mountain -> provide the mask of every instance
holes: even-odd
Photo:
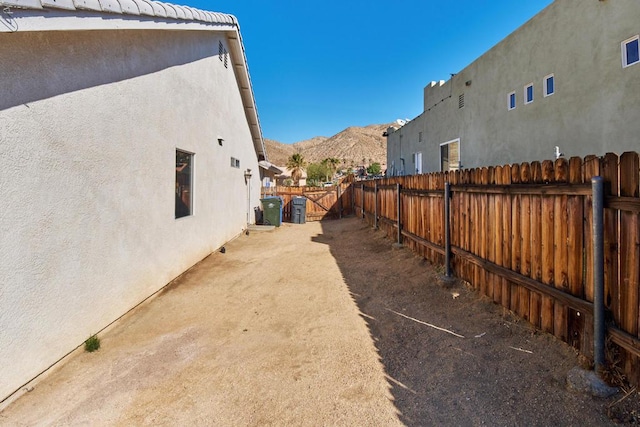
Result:
[[[381,124],[362,127],[350,127],[329,138],[320,136],[292,144],[285,144],[269,139],[265,139],[266,148],[269,161],[277,166],[284,166],[291,155],[297,152],[301,153],[307,162],[319,162],[326,158],[338,158],[343,166],[360,165],[376,162],[386,165],[386,137],[381,136],[391,124]]]
[[[277,141],[265,138],[264,141],[268,159],[270,163],[279,166],[285,166],[288,158],[293,154],[297,152],[295,147],[293,145],[281,143]]]

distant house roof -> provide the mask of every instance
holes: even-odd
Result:
[[[283,170],[278,167],[267,161],[259,161],[259,165],[262,169],[268,170],[277,175],[282,174]]]
[[[227,36],[234,70],[258,160],[266,160],[266,152],[243,44],[237,19],[233,15],[213,12],[151,0],[0,0],[0,28],[0,32],[108,30],[144,29],[167,30],[195,30],[223,32]]]

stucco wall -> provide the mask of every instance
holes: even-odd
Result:
[[[231,63],[227,69],[218,57],[218,41],[225,37],[212,32],[168,31],[97,31],[0,34],[3,58],[0,62],[0,82],[4,92],[0,102],[0,192],[3,196],[0,227],[0,362],[0,401],[45,368],[246,228],[247,190],[244,177],[245,168],[252,169],[252,206],[259,205],[260,180],[257,160]],[[194,215],[175,220],[175,148],[195,153]],[[240,159],[240,169],[230,167],[230,156]]]
[[[413,153],[417,151],[425,152],[424,144],[420,142],[420,132],[423,132],[423,141],[424,139],[424,122],[420,116],[415,119],[410,121],[403,126],[392,132],[388,130],[387,149],[387,175],[412,175],[416,169],[413,157]],[[424,154],[423,155],[423,169],[425,164]]]
[[[410,124],[424,128],[425,144],[405,145],[407,151],[427,151],[425,172],[439,170],[439,144],[459,138],[462,167],[471,167],[521,162],[553,158],[555,145],[559,146],[566,157],[637,150],[640,127],[636,112],[640,111],[640,64],[622,69],[620,42],[640,33],[640,3],[635,0],[598,1],[570,0],[557,0],[551,5],[443,85],[426,85],[424,92],[424,113]],[[556,94],[543,98],[543,78],[554,73]],[[524,86],[534,83],[534,102],[524,106]],[[511,111],[507,110],[507,95],[513,91],[517,94],[517,108]],[[397,143],[396,131],[388,140],[390,146]],[[464,108],[459,108],[459,97],[464,93]]]

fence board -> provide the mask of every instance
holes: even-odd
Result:
[[[478,236],[480,245],[479,250],[479,255],[484,259],[488,259],[490,239],[489,235],[488,218],[489,213],[488,208],[488,195],[484,194],[479,194],[478,196],[480,209],[479,228],[479,234]],[[483,294],[491,298],[493,297],[491,293],[491,283],[488,272],[483,269],[480,272],[480,281]],[[481,185],[487,185],[489,178],[489,171],[486,167],[481,169],[480,178]]]
[[[503,267],[509,268],[511,266],[512,250],[512,224],[511,220],[512,214],[512,195],[503,195],[503,213],[502,217],[503,223]],[[502,278],[502,307],[511,308],[511,284],[506,278]],[[512,184],[512,167],[506,164],[503,168],[503,175],[502,179],[504,184],[508,185]]]
[[[531,195],[520,195],[521,202],[520,211],[521,217],[520,221],[521,233],[520,242],[521,240],[521,262],[520,264],[521,274],[527,277],[531,277],[531,213],[530,209],[531,203]],[[530,291],[525,287],[520,287],[519,298],[520,315],[526,320],[530,320]],[[529,184],[531,181],[531,172],[529,163],[523,163],[520,167],[520,182],[523,184]]]
[[[531,197],[530,209],[531,215],[531,273],[530,277],[538,282],[542,282],[542,249],[541,245],[542,227],[542,196],[535,195]],[[536,292],[530,292],[530,317],[529,321],[536,327],[541,328],[541,315],[542,295]],[[540,162],[532,162],[531,167],[531,179],[534,184],[538,184],[542,182],[542,170]]]
[[[504,230],[502,218],[503,203],[504,195],[496,195],[494,198],[494,219],[493,223],[495,238],[494,246],[495,246],[494,252],[495,262],[497,265],[504,266],[503,251],[504,244],[503,241],[503,236]],[[495,276],[493,295],[493,299],[495,303],[500,304],[502,301],[503,278],[499,276]],[[504,182],[503,169],[501,165],[495,168],[495,183],[501,186]]]
[[[567,201],[567,246],[568,260],[567,279],[569,291],[572,295],[582,298],[584,294],[583,269],[583,205],[580,196],[568,196]],[[569,308],[568,319],[568,336],[570,344],[578,349],[583,349],[583,346],[593,347],[590,337],[590,333],[585,336],[584,314]],[[569,182],[572,184],[578,184],[582,183],[582,159],[578,157],[572,157],[569,162]]]
[[[620,284],[626,297],[625,301],[621,305],[621,326],[624,331],[635,337],[639,337],[639,313],[640,237],[639,215],[631,212],[623,211],[620,214]],[[620,158],[620,180],[619,185],[621,197],[639,197],[640,165],[638,154],[628,152],[622,154]],[[628,354],[625,361],[625,370],[630,371],[633,378],[640,378],[640,369],[637,356]]]
[[[511,217],[512,215],[511,241],[512,249],[511,268],[515,273],[520,273],[521,259],[521,250],[522,246],[521,237],[521,217],[520,213],[521,201],[521,195],[517,194],[512,199]],[[520,301],[520,286],[511,283],[511,304],[510,309],[517,314],[522,316]],[[520,184],[520,165],[513,164],[511,170],[512,183],[516,184]]]
[[[605,303],[616,325],[609,328],[611,342],[620,347],[622,366],[633,383],[640,385],[640,270],[640,164],[637,153],[626,153],[621,158],[612,153],[600,158],[594,156],[501,166],[389,179],[379,182],[377,195],[373,189],[374,183],[356,183],[351,191],[343,189],[337,194],[338,216],[348,211],[348,199],[369,224],[373,224],[376,205],[381,229],[395,240],[397,223],[397,196],[394,183],[402,185],[400,225],[405,245],[433,263],[443,262],[444,218],[442,190],[446,180],[452,184],[451,217],[452,265],[455,275],[468,281],[479,291],[528,320],[534,325],[557,336],[591,357],[593,345],[593,262],[591,177],[601,174],[610,190],[606,199],[604,223],[605,255]]]
[[[567,237],[567,229],[566,225],[568,220],[567,211],[567,196],[563,195],[561,196],[554,196],[554,286],[558,289],[562,290],[566,292],[568,288],[567,270],[568,262]],[[568,308],[559,302],[554,305],[554,334],[563,341],[567,341],[568,333]],[[554,178],[556,182],[566,182],[568,179],[568,165],[566,159],[561,158],[556,160],[554,167],[555,174]]]
[[[612,313],[615,324],[620,324],[620,292],[618,272],[619,251],[618,240],[618,224],[619,218],[618,211],[613,209],[605,209],[604,216],[604,254],[605,262],[604,269],[605,291],[605,302],[607,309]],[[608,153],[604,157],[602,163],[602,176],[605,181],[605,192],[612,195],[619,195],[618,166],[619,159],[616,154]]]

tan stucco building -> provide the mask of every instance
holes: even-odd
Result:
[[[557,0],[475,61],[446,81],[432,82],[425,87],[423,113],[407,123],[402,122],[388,130],[387,162],[389,175],[401,175],[552,159],[561,153],[567,157],[639,150],[640,68],[638,54],[638,40],[640,32],[640,3],[636,0]]]

